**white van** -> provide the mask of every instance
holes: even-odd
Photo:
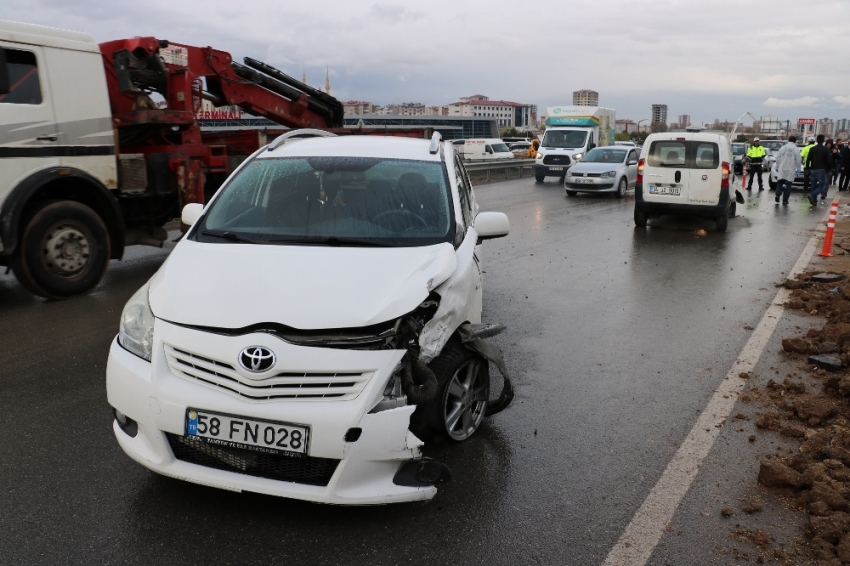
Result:
[[[733,176],[731,170],[732,159],[730,141],[723,135],[703,133],[657,133],[649,136],[644,143],[639,160],[635,196],[634,220],[637,226],[646,226],[649,219],[666,214],[687,214],[715,219],[717,231],[726,231],[729,216],[734,216],[736,207],[735,194],[730,195],[730,186]]]
[[[496,138],[490,139],[475,139],[457,140],[452,144],[455,144],[455,150],[462,155],[464,160],[469,161],[478,161],[508,159],[513,159],[514,155],[503,140]]]

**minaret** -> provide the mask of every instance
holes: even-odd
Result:
[[[300,81],[304,84],[307,84],[306,71],[307,70],[303,70],[302,73],[302,81]]]
[[[326,67],[326,77],[325,90],[326,94],[330,94],[330,85],[329,72],[329,68]]]

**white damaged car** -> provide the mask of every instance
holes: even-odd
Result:
[[[158,473],[199,484],[335,504],[377,504],[429,499],[451,475],[444,464],[421,456],[423,441],[442,434],[460,442],[474,433],[486,416],[510,403],[512,392],[499,351],[485,339],[504,327],[481,324],[482,278],[477,248],[483,240],[508,235],[509,223],[504,213],[479,212],[469,179],[451,144],[425,140],[360,136],[324,136],[305,139],[279,139],[252,155],[231,176],[207,206],[186,205],[182,220],[192,227],[152,279],[129,300],[121,316],[120,332],[111,347],[107,370],[107,395],[115,417],[113,429],[120,446],[133,460]],[[505,380],[499,400],[490,400],[490,361],[497,365]]]

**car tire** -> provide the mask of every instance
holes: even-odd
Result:
[[[440,437],[447,437],[455,441],[464,441],[477,431],[483,421],[486,411],[489,394],[489,365],[487,360],[467,348],[456,337],[449,340],[438,357],[433,360],[429,366],[437,378],[437,394],[434,400],[422,409],[427,416],[428,429],[423,440],[428,440]],[[464,387],[465,382],[469,388]]]
[[[720,216],[715,219],[716,223],[716,232],[723,232],[727,231],[729,214],[729,209],[727,209],[727,213]]]
[[[729,218],[734,218],[736,215],[737,206],[737,202],[733,200],[729,208],[728,215]]]
[[[110,240],[108,231],[103,221],[91,208],[75,201],[57,201],[48,204],[37,211],[27,223],[22,233],[18,247],[10,259],[10,264],[18,280],[31,292],[48,298],[62,299],[87,292],[101,281],[109,264],[110,252]]]
[[[648,219],[647,215],[641,211],[636,207],[634,210],[634,220],[636,227],[646,227]]]
[[[545,175],[540,173],[535,173],[535,181],[538,183],[543,183],[545,178]]]
[[[572,197],[576,196],[577,192],[577,191],[566,189],[566,192],[567,196]]]
[[[776,190],[778,183],[769,178],[768,181],[769,186],[770,190]]]
[[[622,178],[618,184],[618,188],[615,194],[616,198],[623,198],[628,190],[628,182],[626,178]]]

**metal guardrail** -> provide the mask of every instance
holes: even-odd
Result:
[[[505,178],[508,178],[509,171],[515,169],[519,170],[519,178],[523,176],[524,170],[531,168],[535,161],[534,159],[506,159],[502,160],[474,161],[464,162],[464,166],[469,173],[486,171],[486,180],[490,182],[492,171],[505,171]]]

